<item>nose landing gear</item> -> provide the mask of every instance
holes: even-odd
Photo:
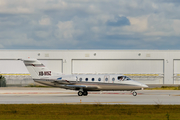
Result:
[[[132,93],[133,96],[136,96],[137,94],[136,90],[135,92],[134,90]]]

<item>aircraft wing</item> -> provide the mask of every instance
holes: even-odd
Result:
[[[94,86],[80,85],[61,85],[62,88],[74,90],[84,89],[85,90],[98,90],[98,86]]]
[[[74,81],[70,81],[67,79],[60,78],[56,79],[52,77],[44,78],[44,77],[40,79],[44,80],[48,79],[46,80],[52,80],[51,83],[55,83],[56,84],[57,83],[59,87],[66,89],[75,90],[81,90],[79,89],[88,90],[98,90],[99,89],[98,85],[90,85],[92,84],[86,85],[76,84],[76,82]],[[37,79],[36,82],[38,81]]]
[[[58,81],[60,80],[56,81],[58,80],[54,80],[55,83],[64,84],[69,84],[71,83],[67,80],[62,80]]]

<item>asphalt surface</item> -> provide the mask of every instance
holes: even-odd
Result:
[[[138,93],[137,96],[133,96],[129,91],[113,91],[93,92],[89,92],[89,96],[79,96],[77,95],[77,91],[66,90],[58,88],[32,88],[20,87],[14,88],[8,87],[10,88],[0,88],[0,104],[47,104],[45,103],[52,104],[124,104],[145,105],[180,105],[180,90],[143,90],[135,91]]]

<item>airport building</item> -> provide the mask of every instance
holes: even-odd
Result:
[[[17,59],[35,58],[39,60],[46,66],[53,71],[58,72],[65,74],[122,74],[128,76],[132,79],[147,84],[166,84],[176,85],[180,84],[180,50],[0,50],[0,74],[6,78],[7,84],[9,86],[13,85],[18,86],[23,86],[27,85],[34,84],[32,79],[23,62]]]

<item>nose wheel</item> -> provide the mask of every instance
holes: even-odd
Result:
[[[133,96],[137,96],[137,92],[133,91],[132,94]]]
[[[78,94],[78,96],[84,96],[82,95],[87,96],[88,94],[88,92],[86,91],[79,91]]]

